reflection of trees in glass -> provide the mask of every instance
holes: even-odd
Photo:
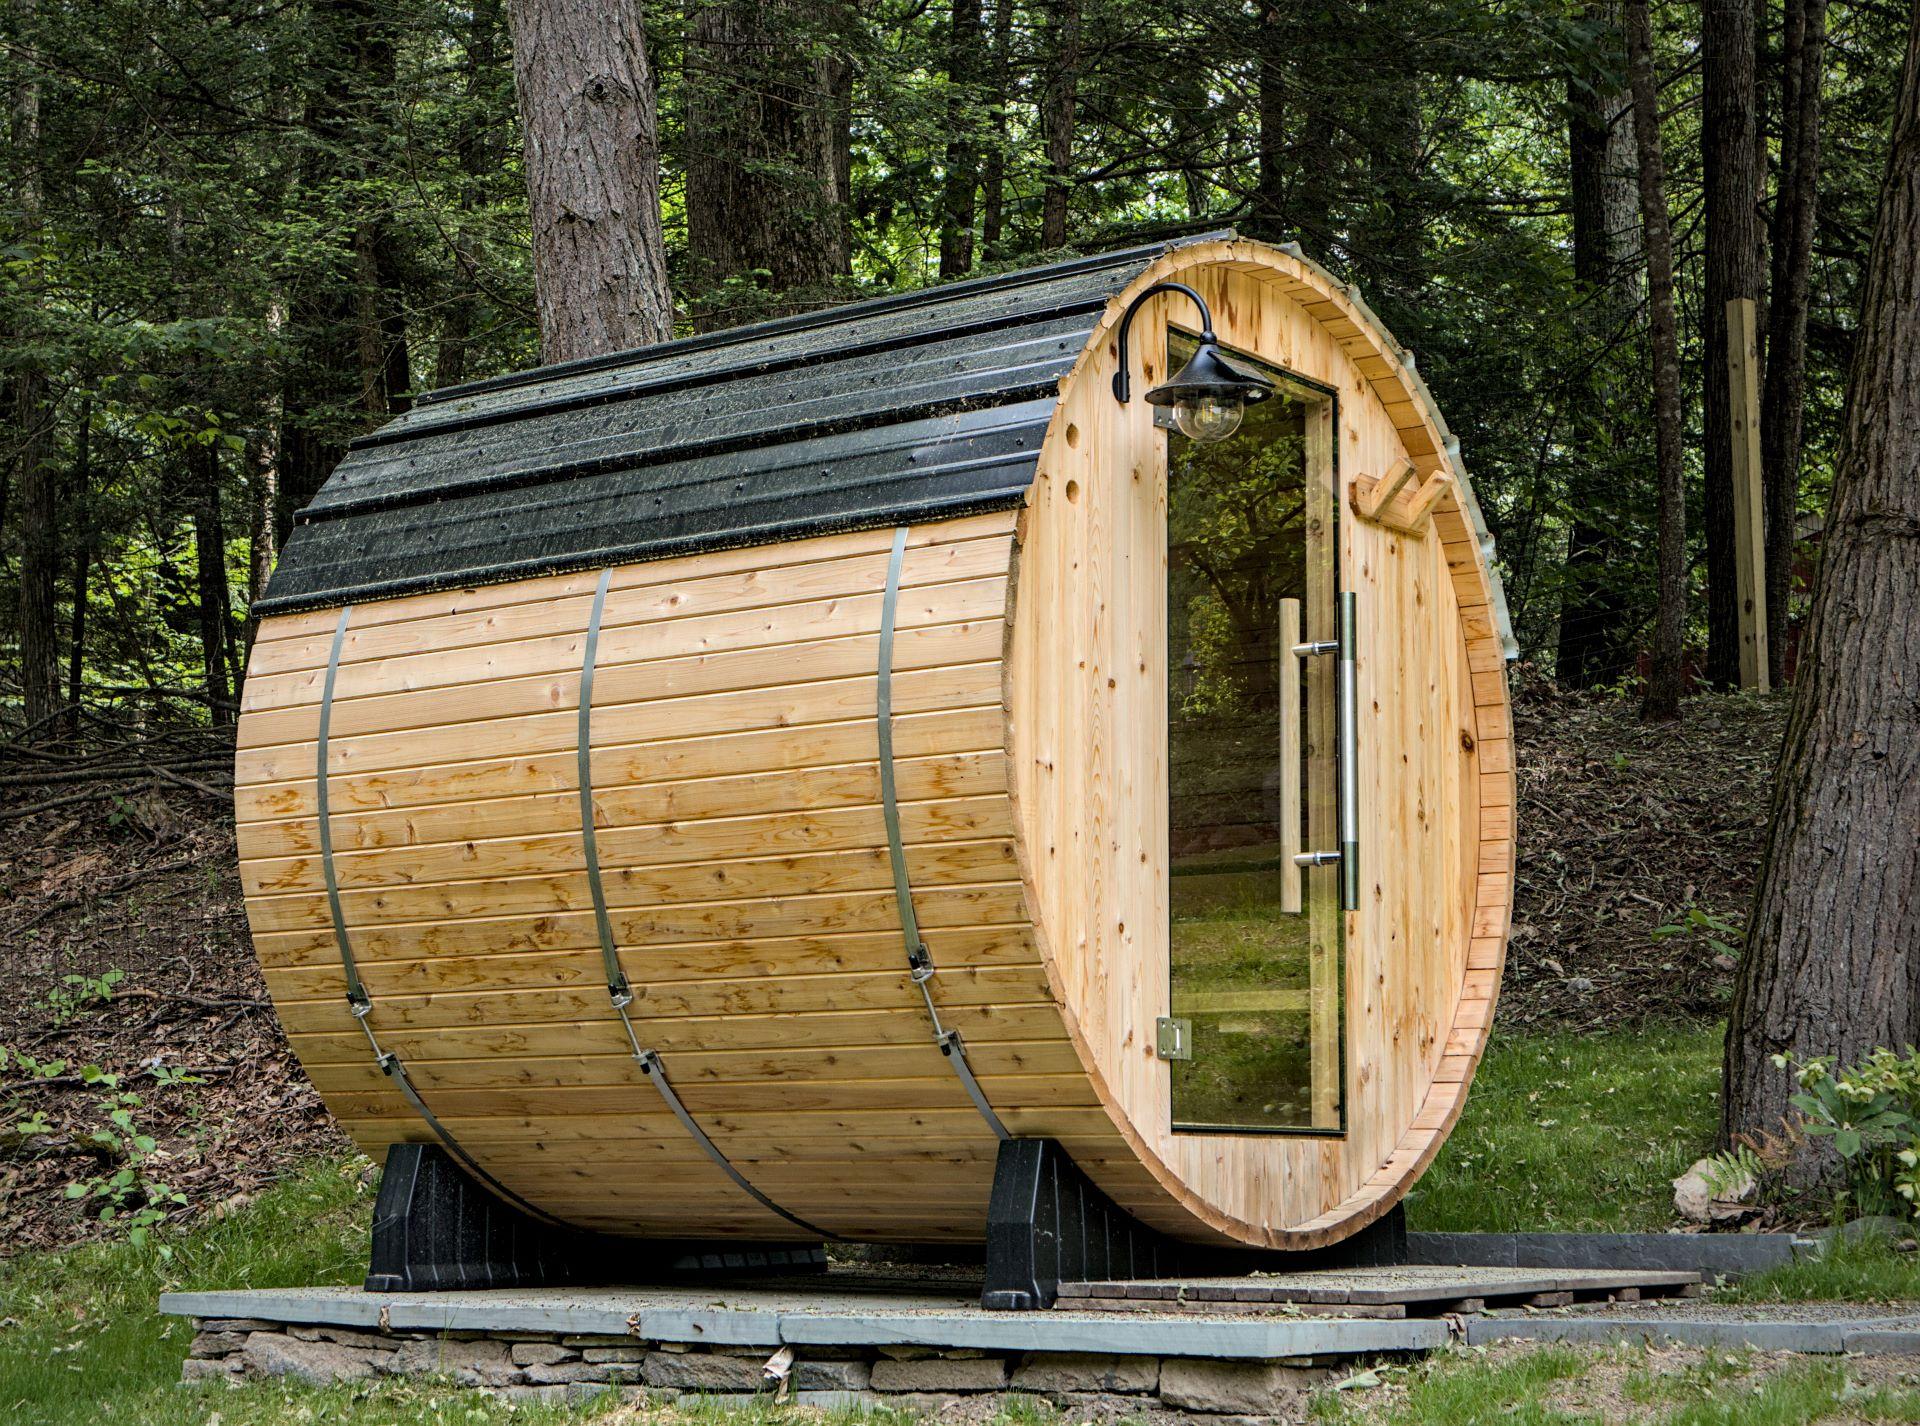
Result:
[[[1216,445],[1201,445],[1176,433],[1169,437],[1167,632],[1169,668],[1170,1001],[1173,1015],[1190,1021],[1194,1056],[1171,1069],[1171,1110],[1176,1125],[1263,1129],[1338,1129],[1337,1103],[1330,1121],[1316,1121],[1316,989],[1339,970],[1318,951],[1319,923],[1284,906],[1290,868],[1284,864],[1280,818],[1285,783],[1306,777],[1305,760],[1282,763],[1281,676],[1307,679],[1301,663],[1279,646],[1280,604],[1289,597],[1305,601],[1309,530],[1306,513],[1307,417],[1330,415],[1307,397],[1278,396],[1250,408],[1239,432]],[[1311,473],[1324,502],[1332,471],[1321,465]],[[1316,533],[1315,558],[1326,571],[1325,530]],[[1176,339],[1169,360],[1179,364],[1192,348]],[[1328,1047],[1338,1062],[1337,1010]],[[1332,771],[1322,758],[1312,775],[1327,780]],[[1329,894],[1330,872],[1309,896]]]
[[[1279,398],[1251,407],[1239,434],[1211,447],[1175,437],[1171,444],[1169,516],[1170,631],[1175,649],[1176,717],[1230,720],[1270,714],[1278,707],[1278,618],[1281,599],[1301,597],[1304,586],[1303,500],[1304,414],[1298,402]]]

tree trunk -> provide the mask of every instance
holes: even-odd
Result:
[[[1806,334],[1820,164],[1820,108],[1825,55],[1826,0],[1787,0],[1781,91],[1781,155],[1771,250],[1770,306],[1762,422],[1766,508],[1768,654],[1772,686],[1784,686],[1799,489],[1807,355]]]
[[[514,66],[529,191],[535,283],[539,304],[543,358],[555,362],[653,344],[672,333],[672,308],[659,215],[659,163],[657,117],[638,0],[511,0]]]
[[[190,481],[195,541],[196,605],[203,664],[203,684],[212,722],[217,725],[232,722],[232,696],[229,684],[225,645],[230,614],[223,524],[220,507],[220,467],[216,448],[197,442],[189,447],[186,456]]]
[[[471,342],[478,319],[479,294],[474,281],[479,251],[469,229],[480,201],[481,185],[496,161],[492,130],[482,112],[487,82],[498,59],[498,42],[503,15],[501,0],[476,0],[469,13],[464,51],[463,106],[455,140],[462,177],[457,216],[451,236],[454,290],[447,301],[439,330],[433,381],[436,388],[459,384],[465,379]]]
[[[359,360],[361,405],[376,420],[405,412],[411,407],[412,385],[405,318],[398,274],[396,225],[385,211],[363,215],[354,232],[356,335]],[[358,70],[363,88],[378,97],[365,116],[377,125],[386,123],[384,96],[393,94],[396,82],[395,28],[393,15],[382,5],[358,33]]]
[[[288,285],[286,335],[289,354],[281,391],[280,477],[276,496],[275,545],[283,547],[296,513],[309,503],[344,455],[349,434],[365,423],[368,381],[361,341],[366,328],[360,299],[359,222],[352,223],[322,254],[300,266]],[[313,35],[309,65],[314,72],[301,123],[303,148],[298,166],[296,190],[314,212],[351,201],[348,191],[363,177],[362,145],[369,141],[369,122],[361,111],[381,25],[372,0],[312,0],[308,22]]]
[[[1724,1138],[1778,1132],[1794,1085],[1768,1058],[1782,1051],[1855,1060],[1878,1045],[1897,1049],[1920,1041],[1920,670],[1920,297],[1920,10],[1911,25],[1865,289],[1846,414],[1807,639],[1776,782],[1771,827],[1731,1012],[1722,1100]],[[1829,1164],[1814,1141],[1790,1167],[1795,1182],[1811,1182]]]
[[[1278,0],[1262,0],[1257,6],[1252,34],[1256,50],[1258,82],[1257,116],[1258,126],[1255,185],[1247,227],[1249,235],[1275,244],[1286,237],[1286,126],[1288,86],[1292,72],[1286,29]]]
[[[1729,344],[1726,305],[1731,299],[1758,299],[1761,292],[1760,229],[1756,204],[1757,192],[1753,0],[1705,0],[1703,27],[1703,154],[1706,192],[1704,323],[1705,424],[1703,521],[1707,559],[1708,627],[1707,678],[1717,687],[1734,687],[1739,681],[1739,590],[1737,586],[1730,391],[1727,365]]]
[[[46,373],[30,358],[18,364],[12,379],[17,455],[21,557],[19,580],[20,672],[26,727],[44,734],[61,705],[55,620],[59,559],[57,474],[52,461],[51,410]],[[45,220],[42,177],[41,90],[37,67],[37,0],[12,0],[18,72],[11,96],[11,144],[16,177],[13,190],[18,226],[14,245],[26,255],[20,280],[22,305],[35,321],[42,308],[40,262]]]
[[[939,273],[943,279],[965,276],[973,266],[974,235],[979,179],[979,148],[975,138],[982,82],[986,68],[980,0],[953,0],[948,48],[947,137],[940,237]]]
[[[1569,77],[1567,88],[1574,276],[1581,299],[1582,354],[1570,401],[1575,453],[1568,494],[1571,517],[1556,657],[1556,678],[1567,687],[1585,687],[1617,678],[1630,661],[1632,608],[1614,512],[1623,474],[1609,400],[1610,356],[1632,326],[1640,295],[1633,276],[1632,241],[1636,218],[1634,128],[1630,99],[1606,77],[1618,63],[1619,0],[1587,5],[1586,20],[1609,40],[1603,65],[1590,75]]]
[[[355,235],[357,267],[356,306],[361,403],[369,416],[378,420],[411,409],[412,389],[405,320],[395,268],[392,225],[381,218],[362,223]]]
[[[94,529],[91,506],[91,425],[94,401],[90,393],[80,400],[75,441],[75,453],[68,507],[76,515],[68,647],[66,728],[71,737],[80,734],[80,712],[83,693],[90,577],[94,554]]]
[[[1041,248],[1053,249],[1065,246],[1068,235],[1069,200],[1072,186],[1074,141],[1081,60],[1081,0],[1048,0],[1048,45],[1040,107],[1045,163]]]
[[[1370,108],[1364,125],[1365,193],[1353,230],[1352,254],[1368,299],[1390,329],[1417,342],[1420,295],[1424,287],[1426,195],[1424,186],[1419,72],[1409,66],[1395,69],[1383,96]]]
[[[686,48],[687,135],[686,194],[689,257],[696,287],[707,292],[731,280],[751,277],[773,295],[816,289],[849,270],[846,127],[850,118],[851,68],[840,53],[845,18],[836,7],[716,0],[696,12]],[[795,310],[793,303],[767,302],[744,314],[704,301],[697,323],[708,327]]]
[[[1657,607],[1649,675],[1644,692],[1642,717],[1657,720],[1678,718],[1683,676],[1683,634],[1687,596],[1685,485],[1683,449],[1683,415],[1674,296],[1673,255],[1648,0],[1627,0],[1624,17],[1636,141],[1638,190],[1647,273],[1648,332],[1651,360],[1658,499]]]
[[[277,426],[270,425],[248,441],[244,457],[247,471],[248,523],[247,612],[243,625],[244,648],[251,650],[259,621],[251,607],[263,597],[276,557],[274,542],[274,514],[278,474]]]
[[[1013,0],[994,0],[991,67],[992,73],[992,111],[988,128],[989,142],[982,173],[982,245],[989,259],[995,257],[1003,237],[1005,217],[1006,151],[1008,140],[1007,110],[1012,100],[1011,64]]]

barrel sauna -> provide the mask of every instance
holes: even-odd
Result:
[[[1309,1249],[1355,1233],[1407,1193],[1454,1124],[1488,1033],[1510,921],[1514,805],[1504,602],[1459,452],[1406,353],[1350,290],[1299,253],[1220,234],[959,284],[447,390],[360,441],[299,520],[262,602],[237,738],[237,834],[253,938],[284,1030],[332,1112],[365,1150],[438,1141],[492,1191],[549,1220],[631,1237],[979,1241],[1002,1136],[1047,1138],[1142,1224],[1193,1243]],[[1173,289],[1140,300],[1128,341],[1132,399],[1115,398],[1119,322],[1143,293],[1171,281],[1205,298],[1223,355],[1270,390],[1229,438],[1203,444],[1143,395],[1196,348],[1197,304]]]

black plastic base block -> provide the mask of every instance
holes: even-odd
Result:
[[[554,1226],[534,1219],[476,1182],[438,1144],[397,1144],[389,1148],[375,1207],[367,1292],[389,1292],[634,1284],[695,1277],[825,1272],[827,1261],[823,1245],[739,1242],[629,1239]]]
[[[1374,1224],[1331,1248],[1302,1252],[1215,1249],[1186,1244],[1139,1223],[1097,1189],[1054,1140],[1013,1138],[1000,1145],[989,1208],[985,1286],[980,1302],[988,1309],[1031,1310],[1053,1306],[1061,1281],[1101,1281],[1235,1275],[1256,1271],[1295,1271],[1324,1267],[1395,1266],[1409,1261],[1404,1214],[1398,1206]]]

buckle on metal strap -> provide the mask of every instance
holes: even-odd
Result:
[[[933,976],[935,972],[929,949],[923,941],[909,954],[909,962],[912,981],[916,984],[923,984]]]

